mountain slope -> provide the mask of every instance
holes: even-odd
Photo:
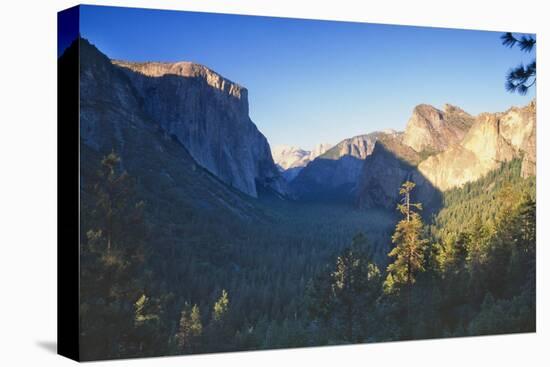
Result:
[[[325,143],[320,143],[311,152],[300,148],[285,145],[277,146],[272,148],[272,154],[274,161],[281,171],[287,182],[292,181],[307,164],[330,149],[332,145]]]
[[[202,213],[217,215],[229,215],[245,219],[257,217],[258,213],[247,196],[227,186],[197,163],[182,144],[164,131],[157,121],[151,118],[142,108],[143,102],[127,75],[112,64],[110,60],[86,40],[81,40],[80,45],[76,42],[70,47],[80,47],[80,88],[81,190],[84,202],[93,175],[103,157],[113,151],[121,157],[121,168],[129,173],[138,182],[139,194],[146,202],[146,208],[153,214],[150,218],[160,228],[170,228],[178,222],[182,222],[200,209]],[[169,235],[170,229],[159,232]]]
[[[413,180],[417,185],[415,192],[416,199],[424,202],[427,207],[436,208],[440,200],[442,191],[461,186],[466,183],[475,181],[513,159],[522,159],[522,175],[526,177],[535,174],[536,136],[536,104],[534,101],[524,107],[514,107],[503,113],[485,113],[473,117],[456,107],[446,105],[443,112],[430,106],[422,105],[416,107],[403,135],[377,142],[372,155],[367,158],[358,185],[357,201],[360,207],[382,206],[390,209],[394,207],[398,199],[398,190],[401,183],[406,180]]]
[[[422,200],[426,205],[437,206],[439,198],[432,185],[419,175],[416,168],[422,157],[420,153],[403,143],[401,135],[396,134],[383,137],[377,141],[371,155],[366,158],[357,185],[357,202],[360,207],[380,207],[393,210],[399,197],[399,188],[404,181],[411,180],[417,184],[414,194],[415,200]]]
[[[466,133],[472,125],[474,121],[473,117],[459,108],[448,104],[445,105],[442,111],[430,105],[422,104],[414,108],[412,115],[407,124],[403,137],[403,143],[409,146],[418,152],[426,151],[431,152],[440,152],[461,141]]]
[[[291,191],[300,198],[309,198],[332,196],[336,196],[344,198],[351,197],[362,169],[365,158],[372,153],[376,139],[387,134],[376,131],[375,133],[357,136],[342,141],[312,161],[304,168],[290,184]]]
[[[522,173],[526,177],[535,173],[536,137],[535,127],[536,123],[536,105],[534,101],[527,106],[520,108],[514,107],[503,113],[486,113],[478,115],[474,124],[460,143],[451,147],[442,153],[430,157],[418,165],[419,172],[431,182],[434,186],[443,191],[455,187],[459,187],[465,183],[475,181],[491,171],[498,168],[502,163],[507,162],[515,158],[523,158]]]
[[[267,185],[279,192],[284,192],[284,182],[272,159],[269,144],[248,115],[248,93],[245,88],[230,81],[204,66],[188,62],[168,63],[149,62],[145,63],[136,63],[124,61],[113,61],[114,65],[126,74],[139,98],[141,110],[152,118],[169,135],[173,136],[184,146],[198,163],[226,183],[253,197],[257,197],[257,184]]]

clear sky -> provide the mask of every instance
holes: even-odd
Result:
[[[110,58],[134,61],[193,61],[204,65],[249,89],[250,116],[272,145],[288,144],[308,149],[321,142],[336,143],[345,138],[387,128],[403,130],[415,104],[426,103],[439,107],[446,103],[454,104],[471,113],[503,111],[512,105],[524,105],[534,98],[534,89],[525,96],[505,92],[504,85],[506,72],[513,66],[530,61],[535,56],[502,46],[499,38],[502,33],[494,32],[293,19],[106,7],[82,6],[80,16],[80,33]]]

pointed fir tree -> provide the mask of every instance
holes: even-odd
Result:
[[[180,318],[178,331],[176,335],[177,346],[180,353],[196,353],[200,345],[199,340],[202,334],[203,329],[201,319],[199,307],[196,304],[191,307],[187,302],[183,308]]]
[[[411,298],[412,286],[416,279],[416,275],[420,272],[424,271],[424,252],[428,241],[423,238],[423,223],[421,217],[414,209],[419,210],[423,209],[421,203],[415,203],[411,202],[411,193],[415,186],[413,182],[407,181],[401,186],[400,193],[403,197],[402,201],[397,208],[402,214],[404,218],[396,225],[395,231],[392,237],[392,241],[395,245],[388,255],[388,256],[396,259],[387,268],[387,277],[384,286],[386,292],[391,293],[404,289],[406,293],[407,322],[410,336],[411,323],[412,321],[411,308]]]

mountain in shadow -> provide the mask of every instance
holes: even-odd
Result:
[[[372,154],[365,159],[362,173],[357,185],[356,204],[361,208],[382,208],[394,211],[400,199],[399,190],[404,181],[411,181],[417,184],[412,194],[413,200],[423,203],[424,209],[423,215],[427,217],[439,210],[442,204],[442,193],[426,179],[418,169],[418,164],[421,159],[421,155],[410,147],[402,143],[399,138],[386,136],[377,141]]]

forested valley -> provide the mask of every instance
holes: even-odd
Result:
[[[82,359],[97,359],[310,346],[535,331],[535,252],[536,222],[535,177],[521,178],[521,160],[514,159],[476,181],[443,193],[443,206],[428,218],[422,203],[415,199],[415,182],[405,181],[399,192],[401,200],[396,210],[362,209],[334,201],[303,202],[283,199],[267,189],[249,203],[256,217],[250,219],[209,211],[199,211],[184,207],[162,206],[145,193],[143,180],[128,173],[116,151],[89,162],[81,191],[81,344]],[[177,222],[157,222],[164,217],[177,218]]]

